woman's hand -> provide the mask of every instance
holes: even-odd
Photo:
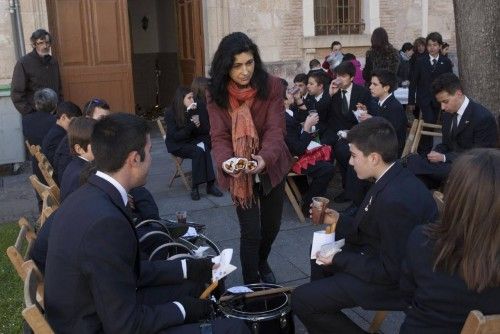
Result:
[[[251,156],[257,163],[257,167],[252,170],[248,171],[247,169],[246,172],[248,174],[257,174],[261,172],[265,169],[266,165],[265,161],[264,160],[260,155],[256,155],[252,154]]]

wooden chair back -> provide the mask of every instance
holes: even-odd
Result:
[[[474,310],[470,312],[462,329],[461,334],[496,334],[500,333],[500,314],[493,315],[489,315],[485,316],[479,310]]]
[[[418,119],[414,119],[414,120],[406,138],[405,144],[401,157],[404,157],[410,153],[415,137],[416,134],[419,121]]]
[[[45,180],[49,186],[55,186],[55,187],[59,193],[59,187],[55,181],[54,178],[54,170],[52,166],[45,155],[41,152],[37,152],[36,157],[38,162],[38,166]],[[59,198],[59,195],[56,197]]]
[[[37,153],[41,152],[41,148],[40,145],[31,145],[28,140],[25,140],[25,143],[29,153],[34,157],[35,157]]]
[[[172,185],[174,180],[180,177],[184,185],[189,192],[191,190],[190,181],[191,172],[185,172],[182,168],[182,164],[184,159],[169,153],[174,163],[175,167],[175,172],[171,178],[169,182],[169,189]],[[156,121],[158,127],[165,141],[167,134],[167,129],[166,124],[164,125],[164,117],[158,117]]]
[[[47,321],[44,316],[43,301],[43,297],[41,300],[38,292],[41,286],[43,286],[43,278],[36,266],[29,269],[24,284],[24,295],[25,307],[22,312],[23,317],[27,322],[35,334],[52,334],[54,332]]]
[[[13,266],[16,271],[21,279],[24,280],[26,276],[26,272],[23,268],[23,264],[29,260],[29,254],[34,242],[36,238],[36,234],[34,229],[27,219],[23,217],[21,217],[18,222],[20,229],[19,233],[14,245],[8,247],[6,251],[7,255]]]
[[[424,120],[419,120],[415,136],[415,138],[411,147],[410,153],[415,153],[417,150],[420,140],[422,136],[426,136],[441,137],[442,135],[441,131],[442,127],[442,126],[437,124],[425,123]]]
[[[29,178],[32,185],[35,190],[39,196],[43,199],[45,195],[46,192],[50,193],[51,198],[49,202],[54,203],[58,205],[60,204],[59,198],[60,194],[59,189],[56,185],[48,186],[44,184],[40,181],[36,175],[31,175]]]

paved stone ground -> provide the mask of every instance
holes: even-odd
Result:
[[[174,171],[174,165],[167,152],[159,133],[155,132],[153,136],[153,162],[148,181],[146,186],[153,194],[159,207],[161,218],[175,218],[175,212],[179,210],[188,210],[188,221],[206,224],[206,235],[218,243],[221,249],[230,247],[234,249],[233,264],[240,267],[238,246],[239,242],[239,228],[235,210],[227,193],[221,198],[206,195],[203,187],[199,189],[202,196],[199,201],[192,201],[187,190],[179,179],[175,180],[171,188],[168,188],[168,182]],[[274,271],[279,284],[290,286],[295,286],[308,282],[309,278],[309,264],[308,251],[313,232],[320,229],[311,225],[309,221],[303,224],[299,222],[289,202],[285,199],[285,204],[280,232],[273,246],[269,262]],[[34,192],[31,187],[28,178],[31,170],[27,167],[23,174],[17,175],[0,177],[0,222],[16,221],[20,216],[35,218],[37,214],[37,209]],[[354,308],[345,311],[348,316],[355,320],[357,324],[366,329],[369,324],[375,312]],[[391,312],[382,325],[381,332],[389,334],[398,332],[403,316],[402,312]],[[231,274],[226,283],[226,287],[240,285],[242,281],[240,268]],[[333,198],[335,194],[340,192],[339,185],[341,179],[337,176],[329,187],[328,197]],[[296,318],[296,333],[307,333],[302,324]],[[183,166],[184,170],[190,170],[190,164],[187,160]],[[333,204],[334,208],[340,209],[346,206]]]

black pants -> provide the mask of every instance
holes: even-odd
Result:
[[[255,184],[254,189],[254,194],[258,199],[258,203],[254,202],[251,207],[244,209],[238,205],[236,210],[240,225],[240,257],[244,283],[248,284],[260,282],[259,271],[259,264],[267,261],[273,243],[280,229],[284,197],[284,180],[267,194],[264,194],[259,184]]]
[[[138,290],[138,300],[141,304],[150,305],[156,305],[174,301],[180,297],[187,295],[193,297],[198,298],[203,291],[203,288],[201,284],[190,281],[186,281],[181,284],[174,285],[156,286],[143,288]],[[234,333],[239,334],[250,334],[250,331],[243,321],[236,319],[219,319],[210,322],[212,329],[212,333],[217,334],[230,334]],[[161,333],[170,334],[197,334],[202,333],[200,329],[200,324],[195,323],[183,325],[174,326]]]
[[[342,184],[345,189],[346,182],[346,174],[348,166],[349,166],[350,152],[347,140],[343,139],[339,139],[333,146],[333,156],[337,161],[342,178]]]
[[[193,187],[203,183],[213,182],[215,178],[210,151],[205,144],[205,150],[199,147],[194,144],[186,144],[171,154],[183,158],[192,159],[192,175]]]
[[[419,178],[428,188],[433,189],[439,188],[440,186],[446,179],[451,170],[452,164],[445,162],[431,163],[425,158],[416,154],[407,156],[406,163],[407,168]]]
[[[334,175],[335,169],[334,165],[328,161],[317,161],[314,166],[309,166],[302,174],[306,175],[312,179],[308,189],[305,193],[303,199],[303,207],[309,207],[313,197],[318,196],[325,196],[328,186],[330,182]]]
[[[371,310],[403,310],[405,306],[398,288],[391,285],[380,285],[369,283],[347,273],[333,271],[331,266],[319,266],[313,263],[311,269],[311,282],[298,287],[294,291],[292,295],[292,307],[294,314],[298,316],[310,334],[335,334],[366,333],[340,310],[359,306]]]

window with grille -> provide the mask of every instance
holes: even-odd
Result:
[[[360,4],[361,0],[314,0],[315,35],[320,35],[359,34],[363,33],[365,26],[361,16]]]

